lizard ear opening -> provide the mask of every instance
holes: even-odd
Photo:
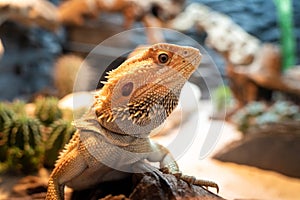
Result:
[[[129,82],[125,84],[122,86],[121,92],[123,96],[129,96],[133,90],[133,82]]]

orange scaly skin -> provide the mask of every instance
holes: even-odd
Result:
[[[164,172],[171,173],[190,183],[218,188],[217,184],[209,181],[196,180],[189,176],[181,175],[177,163],[166,148],[152,141],[148,137],[151,131],[163,123],[177,105],[181,90],[184,84],[200,63],[201,55],[197,49],[190,47],[186,47],[163,43],[159,43],[139,50],[116,69],[108,73],[108,79],[102,89],[96,92],[95,101],[89,112],[80,120],[74,123],[78,130],[60,156],[50,177],[46,200],[64,199],[64,189],[65,185],[77,190],[85,189],[102,182],[120,179],[131,173],[153,170],[155,174],[156,167],[146,164],[145,160],[160,163],[160,167]]]

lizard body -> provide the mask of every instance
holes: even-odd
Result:
[[[170,173],[177,175],[187,181],[194,183],[194,178],[182,176],[175,160],[166,148],[150,140],[148,136],[152,130],[161,125],[177,105],[181,89],[189,77],[193,73],[200,63],[201,55],[197,49],[190,47],[186,47],[163,43],[159,43],[138,51],[117,68],[109,73],[103,88],[95,93],[95,102],[87,114],[75,123],[77,131],[60,156],[50,177],[46,199],[64,199],[64,185],[77,190],[85,189],[98,183],[122,178],[130,172],[141,172],[154,169],[145,164],[145,160],[152,162],[159,162],[161,168]],[[215,183],[203,181],[196,181],[199,185],[218,187]]]

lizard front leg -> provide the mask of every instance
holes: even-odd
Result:
[[[64,198],[64,187],[66,183],[83,172],[86,168],[87,166],[82,155],[80,154],[79,147],[79,138],[78,133],[75,133],[68,145],[65,148],[65,150],[60,157],[60,158],[56,164],[54,169],[51,174],[48,183],[48,188],[46,196],[46,200],[63,200]]]
[[[208,188],[208,187],[212,187],[216,188],[217,192],[219,191],[219,188],[217,184],[211,181],[203,180],[196,179],[196,178],[192,176],[184,175],[180,171],[177,163],[168,149],[161,145],[157,143],[153,143],[153,147],[154,151],[147,159],[152,162],[160,162],[160,167],[164,173],[167,173],[175,175],[176,177],[185,181],[190,184],[201,186]]]

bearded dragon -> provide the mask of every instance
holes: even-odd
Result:
[[[163,123],[177,105],[181,90],[184,84],[200,63],[201,57],[199,50],[194,48],[164,43],[159,43],[137,51],[116,69],[108,73],[107,80],[100,91],[96,91],[93,105],[84,117],[74,122],[77,131],[61,154],[49,179],[48,188],[46,199],[64,199],[64,185],[68,186],[76,190],[85,189],[102,182],[120,179],[132,173],[158,170],[145,161],[160,162],[160,168],[190,183],[208,187],[219,188],[214,182],[198,180],[190,176],[182,175],[175,160],[169,151],[161,145],[152,141],[148,137],[151,131]]]

